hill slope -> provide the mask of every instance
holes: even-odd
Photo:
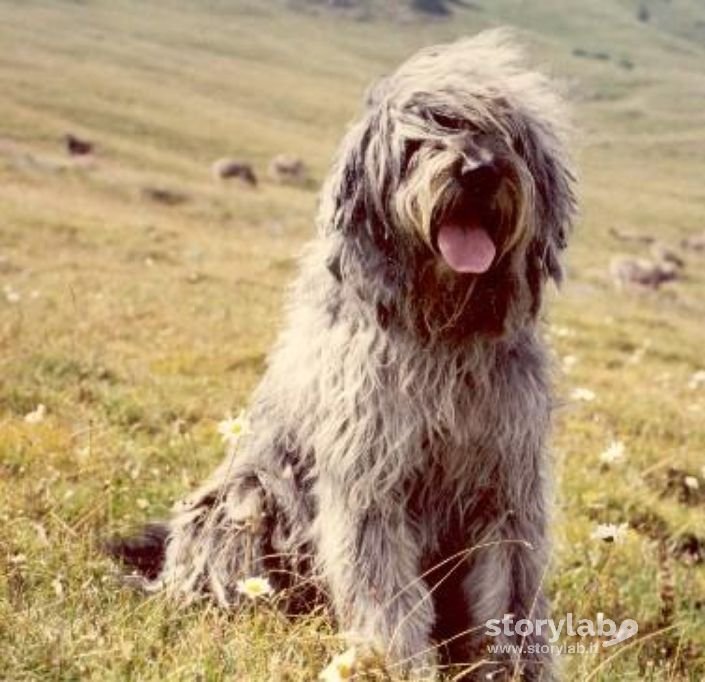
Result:
[[[616,292],[606,267],[614,252],[646,253],[646,247],[616,239],[610,229],[653,236],[674,245],[705,228],[705,87],[702,2],[576,2],[503,0],[453,3],[450,19],[428,21],[388,3],[367,2],[366,19],[320,7],[238,0],[4,1],[0,10],[0,381],[0,679],[169,679],[312,680],[339,643],[323,617],[292,625],[264,607],[230,616],[207,607],[177,609],[156,598],[145,601],[117,585],[95,542],[113,530],[165,514],[173,500],[209,472],[221,454],[214,423],[244,405],[278,326],[282,289],[295,273],[295,254],[311,232],[318,184],[366,86],[419,46],[502,24],[516,25],[535,62],[561,79],[575,106],[582,212],[570,257],[570,282],[552,304],[548,331],[565,368],[555,441],[559,473],[555,568],[548,580],[556,614],[637,619],[643,640],[595,654],[563,657],[567,680],[700,679],[705,675],[703,609],[705,598],[705,386],[693,387],[692,374],[705,368],[705,256],[688,253],[684,278],[652,294]],[[300,155],[311,169],[312,186],[282,187],[266,178],[267,161],[281,151]],[[220,155],[249,160],[262,180],[257,189],[213,183],[208,167]],[[67,158],[60,143],[67,131],[94,141],[97,153],[88,161]],[[630,523],[627,541],[610,547],[590,539],[597,523]],[[599,455],[613,439],[625,443],[627,460],[619,467],[601,468]],[[663,573],[675,573],[675,614],[663,620]],[[41,402],[48,416],[36,425],[23,420]],[[592,403],[571,398],[575,386],[594,391]]]

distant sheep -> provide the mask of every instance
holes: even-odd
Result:
[[[658,289],[663,283],[677,279],[679,275],[678,268],[672,263],[663,261],[659,262],[647,259],[630,256],[619,256],[612,259],[609,270],[613,280],[618,286],[623,287]]]
[[[654,236],[621,230],[615,227],[609,228],[609,233],[616,239],[621,241],[648,244],[653,244],[656,240]]]
[[[654,260],[660,263],[669,263],[679,269],[685,268],[685,262],[679,253],[673,248],[662,242],[654,242],[650,248],[651,255]]]
[[[269,166],[269,176],[275,181],[282,183],[300,184],[306,182],[308,175],[306,167],[303,161],[298,157],[286,154],[281,154],[274,157]]]
[[[216,180],[237,179],[251,186],[257,186],[257,178],[251,165],[245,162],[229,158],[221,158],[214,162],[211,168],[212,175]]]
[[[64,137],[65,146],[68,153],[72,156],[85,156],[93,153],[94,148],[94,144],[87,140],[79,138],[69,132]]]
[[[698,252],[705,252],[705,232],[684,238],[681,242],[681,247],[686,250]]]
[[[188,197],[185,193],[175,190],[159,187],[144,187],[141,191],[141,196],[146,199],[159,203],[171,206],[174,206],[182,204],[188,201]]]

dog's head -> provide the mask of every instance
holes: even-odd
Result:
[[[560,251],[564,248],[575,206],[572,175],[563,146],[563,106],[542,75],[519,68],[520,56],[505,32],[493,31],[451,44],[422,50],[369,93],[365,115],[346,136],[321,206],[321,227],[341,239],[333,268],[343,283],[347,277],[361,296],[369,298],[387,316],[395,316],[426,336],[506,333],[536,316],[545,279],[561,280]]]

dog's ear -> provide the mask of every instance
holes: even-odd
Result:
[[[561,252],[566,248],[577,206],[574,189],[575,177],[561,137],[554,131],[545,125],[527,117],[523,122],[517,144],[518,150],[526,162],[533,179],[534,187],[534,219],[536,232],[529,248],[529,256],[536,264],[544,278],[550,277],[559,285],[563,278],[563,270],[561,260]]]
[[[353,127],[344,140],[333,176],[330,195],[333,202],[330,211],[328,228],[346,235],[355,234],[366,235],[379,245],[387,236],[386,214],[390,179],[386,165],[387,152],[385,148],[388,124],[384,113],[378,109],[372,109]]]
[[[393,231],[388,221],[390,200],[395,186],[399,181],[400,172],[398,155],[393,153],[391,148],[394,141],[393,124],[384,94],[388,86],[384,79],[369,89],[366,98],[366,109],[363,116],[347,133],[338,152],[338,156],[324,192],[319,217],[320,226],[325,232],[341,234],[346,245],[367,258],[381,258],[394,259],[396,252]]]
[[[350,129],[342,142],[335,165],[323,193],[319,216],[319,228],[330,235],[335,234],[327,264],[332,276],[341,283],[347,280],[355,282],[358,295],[386,308],[390,308],[404,283],[405,263],[410,256],[408,247],[401,242],[389,221],[391,199],[401,173],[399,157],[391,150],[394,140],[392,119],[384,95],[387,85],[383,80],[369,92],[366,100],[367,108],[361,120]]]
[[[321,227],[326,231],[337,231],[345,235],[364,232],[380,247],[389,235],[386,223],[387,207],[393,181],[398,175],[396,166],[398,162],[390,150],[393,140],[393,125],[386,96],[389,89],[388,80],[383,78],[369,88],[364,98],[365,110],[361,119],[351,127],[341,143],[334,167],[323,195],[327,202],[321,205]]]

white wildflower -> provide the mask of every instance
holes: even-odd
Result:
[[[697,389],[701,386],[705,385],[705,370],[698,370],[692,375],[688,384],[688,387],[693,390]]]
[[[639,364],[643,360],[645,353],[645,348],[637,348],[627,359],[628,364]]]
[[[236,585],[237,592],[253,600],[262,597],[270,596],[274,591],[268,579],[264,577],[251,577],[241,580],[239,580]]]
[[[244,436],[248,434],[250,430],[249,425],[249,420],[244,412],[240,412],[240,414],[235,418],[228,416],[218,424],[217,429],[224,443],[231,445],[235,444]]]
[[[590,389],[582,387],[576,387],[571,393],[571,398],[575,401],[587,402],[591,402],[595,400],[596,394]]]
[[[694,476],[688,475],[684,477],[683,482],[686,487],[692,490],[699,490],[700,484],[698,478]]]
[[[61,578],[62,577],[58,576],[51,582],[51,586],[56,596],[60,598],[63,596],[64,592],[63,584],[62,583]]]
[[[562,367],[565,372],[570,372],[574,368],[578,361],[578,358],[574,355],[565,355],[562,360]]]
[[[24,418],[24,421],[29,424],[37,424],[43,421],[46,415],[46,409],[45,405],[40,403],[34,410],[26,414]]]
[[[551,329],[552,333],[557,337],[564,338],[571,337],[575,336],[575,331],[569,328],[560,326],[553,326]]]
[[[319,675],[319,680],[326,682],[338,682],[352,679],[355,674],[357,665],[357,652],[353,646],[341,654],[335,655],[329,664]]]
[[[18,303],[21,299],[20,293],[15,290],[11,285],[5,285],[3,288],[4,295],[8,303],[13,304]]]
[[[621,463],[625,458],[625,445],[619,441],[614,441],[599,455],[600,462],[607,465]]]
[[[628,531],[628,523],[622,523],[620,524],[599,524],[591,535],[592,539],[599,540],[610,543],[621,543],[625,538]]]
[[[650,350],[651,346],[651,339],[645,339],[641,345],[633,351],[631,355],[627,359],[628,364],[639,364],[644,358],[646,352]]]

